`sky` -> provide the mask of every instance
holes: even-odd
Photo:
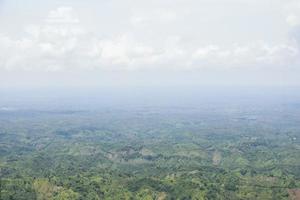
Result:
[[[0,0],[0,88],[78,87],[117,86],[234,86],[300,86],[300,0],[139,0],[25,0]]]

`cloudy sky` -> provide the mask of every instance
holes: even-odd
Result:
[[[81,86],[138,85],[300,85],[300,0],[83,0],[0,0],[0,87]]]

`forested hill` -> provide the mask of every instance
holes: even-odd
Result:
[[[121,108],[117,109],[109,108],[96,111],[74,110],[24,110],[2,109],[0,115],[0,200],[16,200],[47,199],[51,200],[140,199],[181,199],[198,199],[251,200],[255,199],[264,200],[299,199],[300,177],[300,107],[296,104],[274,104],[267,106],[242,106],[232,104],[231,106],[173,107],[168,108],[154,107]]]

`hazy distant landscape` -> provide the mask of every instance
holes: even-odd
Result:
[[[215,101],[209,101],[209,94],[195,95],[194,104],[184,106],[175,100],[172,95],[165,95],[165,102],[169,101],[171,106],[162,105],[162,101],[145,104],[127,96],[119,96],[128,100],[118,105],[102,104],[99,97],[99,104],[85,104],[81,101],[66,99],[67,105],[77,104],[81,109],[64,108],[63,104],[59,104],[58,95],[48,104],[48,108],[36,101],[34,109],[31,104],[15,107],[11,104],[1,104],[0,119],[0,183],[1,199],[158,199],[299,199],[300,177],[300,106],[294,93],[271,95],[267,90],[262,93],[248,88],[247,92],[241,92],[239,97],[228,92],[227,99],[214,95]],[[148,96],[145,90],[143,100],[152,99],[154,94]],[[192,97],[196,90],[190,93],[186,92],[184,98]]]

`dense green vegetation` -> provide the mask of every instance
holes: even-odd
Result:
[[[0,200],[19,200],[42,199],[58,200],[135,199],[179,200],[225,199],[250,199],[296,199],[300,185],[300,107],[296,105],[272,105],[266,106],[248,105],[248,107],[230,105],[225,108],[206,106],[195,108],[152,108],[148,107],[127,109],[104,109],[96,111],[0,111]]]

